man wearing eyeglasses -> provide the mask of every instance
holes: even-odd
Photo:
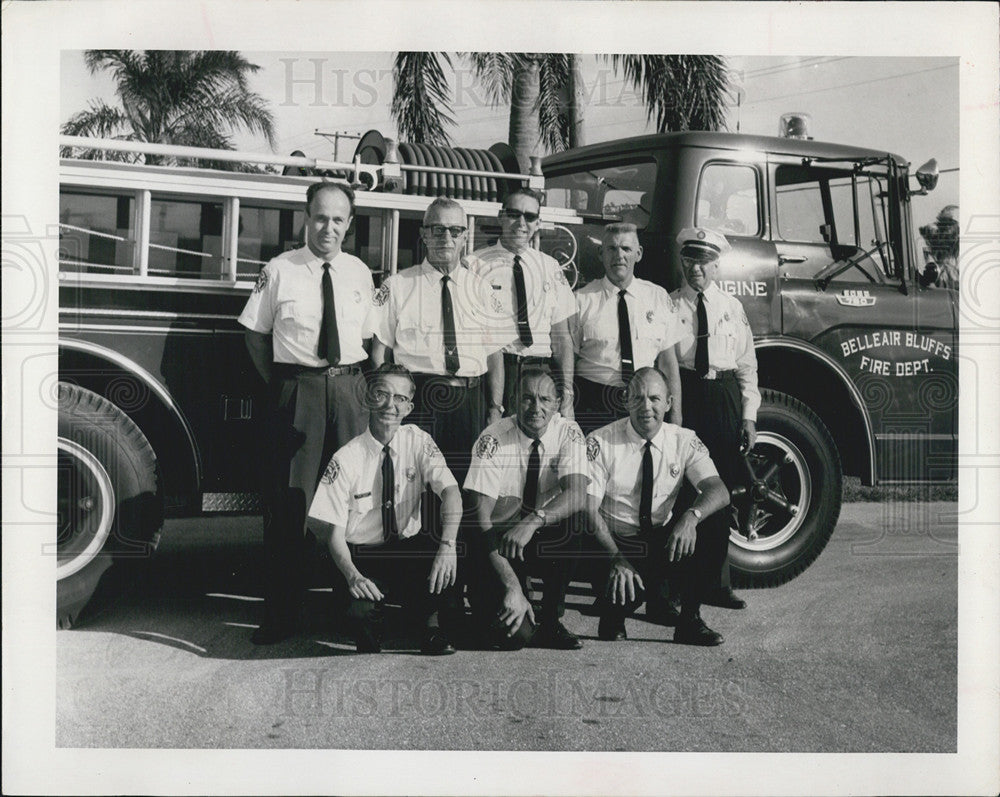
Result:
[[[514,413],[518,379],[521,369],[530,366],[541,366],[552,371],[563,396],[560,411],[563,417],[573,418],[573,348],[567,320],[576,312],[575,299],[561,267],[553,258],[530,247],[539,227],[540,200],[534,192],[526,188],[520,188],[506,196],[498,216],[501,234],[495,245],[476,250],[467,260],[468,268],[482,276],[517,330],[518,338],[503,349],[504,371],[504,389],[503,406],[490,406],[489,422],[493,422],[506,412]]]
[[[682,336],[676,346],[682,384],[683,424],[696,432],[707,447],[724,482],[731,491],[747,483],[747,467],[744,458],[756,441],[756,415],[761,402],[757,379],[757,366],[752,332],[744,310],[738,299],[723,292],[716,283],[720,257],[732,248],[723,235],[708,228],[687,228],[677,236],[685,284],[673,294],[677,306]],[[705,603],[731,609],[742,609],[747,604],[731,590],[728,560],[728,541],[732,510],[727,510],[706,519],[706,524],[719,526],[718,532],[710,537],[716,546],[713,555],[705,561],[707,566]]]
[[[264,507],[264,617],[252,636],[253,644],[274,644],[292,635],[297,627],[304,580],[306,513],[325,462],[333,451],[364,430],[369,416],[361,401],[364,382],[361,368],[368,358],[370,335],[364,332],[374,290],[370,269],[359,259],[340,249],[354,216],[354,193],[348,185],[321,181],[308,187],[305,208],[306,246],[279,255],[265,265],[238,321],[246,328],[246,343],[254,365],[268,387],[262,461],[265,469],[262,492]]]
[[[457,573],[456,540],[463,506],[459,488],[434,440],[416,425],[400,425],[413,409],[414,381],[405,367],[387,363],[378,367],[370,377],[366,400],[370,410],[368,429],[336,452],[325,469],[309,513],[310,523],[320,537],[326,538],[339,577],[334,590],[335,602],[346,608],[358,653],[381,652],[384,601],[399,603],[412,612],[417,623],[423,628],[420,652],[431,656],[455,652],[447,632],[439,622],[439,613],[448,603]],[[428,486],[442,499],[440,540],[428,529],[422,529],[421,496]]]
[[[460,265],[467,241],[466,213],[456,201],[443,197],[434,200],[425,212],[420,235],[427,255],[423,263],[387,277],[373,297],[373,361],[379,366],[391,352],[394,362],[411,370],[416,386],[415,422],[430,433],[440,447],[457,479],[463,480],[469,465],[470,451],[486,420],[486,388],[491,404],[502,404],[503,378],[501,349],[517,336],[508,319],[504,318],[499,300],[487,293],[483,279]]]
[[[680,383],[674,346],[680,335],[675,306],[667,291],[654,283],[634,277],[635,267],[643,255],[635,225],[628,223],[612,223],[603,228],[602,253],[605,276],[576,291],[577,313],[570,324],[576,353],[575,375],[577,386],[576,418],[585,432],[589,432],[627,414],[625,395],[630,378],[639,368],[656,366],[665,374],[672,396],[680,394]],[[677,423],[680,417],[679,406],[670,410],[670,422]]]

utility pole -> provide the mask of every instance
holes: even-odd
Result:
[[[333,138],[334,150],[334,160],[339,162],[339,142],[341,138],[355,140],[360,140],[363,135],[344,131],[340,131],[326,132],[316,129],[314,133],[327,139]]]

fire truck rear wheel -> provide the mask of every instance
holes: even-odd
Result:
[[[751,493],[753,500],[744,529],[733,528],[730,537],[730,558],[732,582],[739,587],[768,587],[785,583],[806,569],[819,555],[831,537],[840,514],[842,491],[842,476],[839,456],[832,437],[820,418],[801,402],[787,394],[764,389],[758,419],[758,434],[755,446],[748,459],[757,479]]]
[[[58,456],[56,573],[57,577],[57,621],[59,628],[71,628],[101,583],[115,583],[113,564],[120,574],[130,564],[144,561],[154,550],[162,524],[163,512],[155,454],[138,426],[116,406],[95,393],[73,384],[58,384]]]

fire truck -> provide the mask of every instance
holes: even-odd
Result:
[[[523,184],[543,192],[542,227],[536,244],[557,258],[575,286],[601,276],[600,229],[612,220],[636,223],[643,251],[636,275],[674,289],[681,283],[676,234],[687,226],[709,227],[726,235],[733,248],[720,263],[719,285],[742,301],[754,333],[763,399],[757,444],[747,458],[747,488],[737,488],[730,551],[737,585],[776,586],[800,574],[822,551],[838,522],[844,474],[875,484],[954,481],[957,477],[957,298],[953,290],[920,286],[910,198],[935,187],[934,162],[914,171],[895,154],[813,141],[801,134],[772,137],[703,132],[667,133],[602,143],[552,155],[522,174],[509,146],[478,150],[393,142],[373,130],[362,138],[350,162],[63,137],[60,177],[58,520],[57,594],[60,626],[71,625],[113,563],[123,567],[152,553],[165,517],[258,511],[259,419],[263,388],[246,352],[238,316],[264,262],[302,241],[305,188],[316,179],[344,180],[358,187],[356,217],[343,248],[369,264],[375,280],[420,261],[419,225],[424,209],[438,194],[454,197],[467,212],[470,251],[496,240],[496,214],[506,193]],[[97,150],[188,160],[249,161],[282,166],[282,175],[73,158]]]

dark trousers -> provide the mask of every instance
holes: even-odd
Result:
[[[746,466],[739,451],[742,429],[742,399],[738,383],[732,373],[715,380],[702,379],[693,371],[681,368],[683,426],[695,431],[705,445],[726,487],[730,490],[738,486],[747,486]],[[705,561],[706,572],[704,576],[707,589],[729,586],[728,538],[732,514],[728,507],[702,520],[701,526],[714,526],[710,555]],[[677,500],[677,511],[682,512],[693,503],[697,493],[686,482]]]
[[[414,410],[407,420],[425,430],[437,443],[459,485],[463,484],[471,459],[472,448],[484,427],[486,418],[485,377],[475,378],[475,384],[452,385],[448,378],[432,375],[415,373],[416,392],[414,402]]]
[[[428,534],[422,532],[410,538],[399,538],[375,545],[349,545],[352,560],[359,571],[374,582],[385,597],[384,601],[376,602],[351,596],[344,576],[335,567],[334,598],[336,610],[346,612],[352,631],[356,632],[362,625],[378,630],[383,621],[383,604],[388,603],[402,606],[411,616],[413,624],[422,628],[438,624],[437,613],[451,602],[454,587],[450,587],[437,594],[430,593],[428,580],[438,545]]]
[[[556,375],[550,358],[534,357],[524,357],[511,353],[504,352],[503,356],[504,370],[504,383],[503,404],[505,408],[505,415],[517,415],[517,385],[522,370],[527,367],[538,368],[551,374]]]
[[[304,590],[306,516],[322,471],[335,451],[367,428],[368,412],[363,406],[364,378],[359,372],[327,377],[325,372],[276,364],[269,390],[272,403],[266,422],[262,456],[264,476],[262,495],[264,507],[264,603],[265,622],[294,623]]]
[[[576,420],[584,433],[588,434],[627,415],[626,388],[596,383],[577,375],[574,379],[575,401],[574,411]]]
[[[706,564],[713,554],[712,535],[718,533],[717,529],[703,523],[699,525],[694,553],[676,562],[669,562],[665,545],[678,516],[675,515],[666,525],[653,528],[649,533],[628,537],[613,535],[620,552],[641,576],[645,589],[637,590],[636,599],[625,604],[614,604],[609,600],[606,589],[611,559],[604,557],[601,570],[604,579],[595,585],[599,587],[598,601],[601,617],[622,621],[646,600],[655,601],[663,592],[664,583],[668,581],[681,603],[682,617],[693,617],[699,610],[704,587],[704,575],[708,570]]]
[[[522,585],[528,575],[540,577],[543,585],[541,612],[536,618],[540,624],[555,623],[563,613],[566,593],[580,554],[584,535],[571,518],[556,525],[544,527],[534,535],[524,551],[524,561],[507,559]],[[516,522],[512,520],[496,526],[487,533],[470,534],[470,552],[475,563],[475,578],[469,583],[469,595],[473,613],[473,621],[481,628],[489,628],[499,612],[505,592],[503,585],[489,560],[490,553],[496,550],[500,539]]]

